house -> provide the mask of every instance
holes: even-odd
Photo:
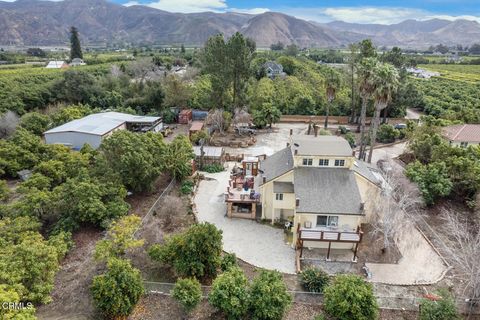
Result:
[[[287,147],[260,162],[260,177],[259,189],[262,211],[261,218],[272,221],[287,221],[292,225],[293,243],[300,251],[300,258],[304,247],[328,249],[327,260],[329,260],[330,249],[349,249],[354,251],[354,261],[362,235],[360,226],[366,219],[371,211],[368,201],[373,192],[378,192],[381,188],[380,184],[381,178],[378,173],[354,157],[352,149],[347,141],[341,137],[333,136],[291,136]]]
[[[100,145],[103,139],[109,136],[114,132],[118,130],[129,130],[135,132],[144,132],[151,131],[158,132],[163,129],[162,117],[154,117],[133,115],[115,112],[103,112],[89,115],[83,118],[71,121],[62,125],[49,130],[44,133],[45,140],[47,144],[62,144],[77,150],[83,147],[84,144],[89,144],[92,148],[97,149]]]
[[[77,58],[73,58],[70,64],[70,66],[74,67],[81,66],[87,65],[86,64],[83,59]]]
[[[283,67],[281,64],[277,63],[274,61],[267,61],[263,66],[264,70],[265,69],[267,77],[271,78],[272,79],[278,76],[284,76],[286,75],[284,71],[283,72]]]
[[[466,147],[470,145],[480,145],[480,124],[458,124],[460,125],[455,125],[444,127],[442,131],[442,134],[446,140],[447,139],[452,146]]]
[[[422,69],[418,68],[406,68],[407,72],[418,78],[427,79],[429,79],[433,77],[439,77],[441,74],[439,72],[435,72]]]
[[[70,66],[64,61],[51,61],[47,64],[46,68],[51,69],[62,69],[67,68]]]

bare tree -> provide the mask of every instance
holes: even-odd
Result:
[[[218,129],[221,134],[224,134],[225,130],[228,126],[229,124],[226,118],[225,119],[224,110],[222,109],[215,109],[211,111],[210,111],[207,117],[206,122],[209,124],[213,125],[214,128]]]
[[[252,116],[247,112],[247,108],[245,107],[241,108],[235,108],[234,112],[233,123],[236,125],[242,123],[250,124],[252,120]]]
[[[464,295],[468,296],[469,310],[469,319],[476,306],[480,305],[480,232],[479,227],[459,218],[456,213],[449,209],[443,210],[444,225],[444,229],[449,236],[446,243],[445,248],[448,255],[447,258],[453,262],[455,268],[459,273],[458,277],[463,280],[464,288]]]
[[[6,111],[0,118],[0,138],[7,138],[14,133],[15,130],[19,122],[19,118],[15,113],[11,111]]]
[[[382,253],[385,253],[398,239],[404,228],[409,228],[412,226],[408,222],[412,215],[405,214],[406,211],[411,212],[416,210],[419,203],[418,198],[414,189],[409,187],[403,183],[401,176],[393,167],[391,160],[386,159],[387,167],[392,169],[382,172],[382,187],[380,191],[372,191],[369,198],[371,203],[371,209],[372,213],[368,221],[373,228],[372,232],[374,236],[380,234],[383,236],[383,242]]]
[[[148,59],[139,59],[129,64],[128,68],[128,72],[132,75],[135,81],[141,84],[146,80],[150,80],[149,79],[148,75],[156,70],[156,68],[154,64]]]

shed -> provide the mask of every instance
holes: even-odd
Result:
[[[196,121],[192,122],[189,132],[190,137],[191,135],[196,133],[202,130],[204,125],[204,123],[200,121]]]
[[[192,119],[193,121],[204,120],[206,119],[208,115],[208,111],[200,110],[192,110]]]
[[[219,164],[223,165],[225,161],[225,152],[223,147],[203,146],[203,165],[210,164]],[[195,162],[199,164],[200,167],[202,164],[202,158],[201,160],[202,152],[202,147],[198,146],[194,146],[193,148],[195,156]]]
[[[178,123],[181,124],[188,124],[192,119],[192,110],[190,109],[183,109],[179,114],[178,119]]]
[[[58,69],[67,68],[70,66],[64,61],[51,61],[47,64],[46,68],[51,69]]]

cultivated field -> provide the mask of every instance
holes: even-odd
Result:
[[[472,83],[476,83],[480,82],[480,65],[469,65],[447,64],[430,64],[426,65],[419,65],[419,67],[432,71],[440,72],[442,78],[452,80],[467,82]]]

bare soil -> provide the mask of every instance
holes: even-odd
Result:
[[[383,235],[379,234],[375,235],[371,232],[373,228],[368,224],[363,224],[362,228],[364,235],[358,249],[358,255],[359,263],[363,266],[363,262],[396,264],[402,256],[398,248],[393,241],[391,241],[392,245],[384,252],[382,252],[383,242]]]

